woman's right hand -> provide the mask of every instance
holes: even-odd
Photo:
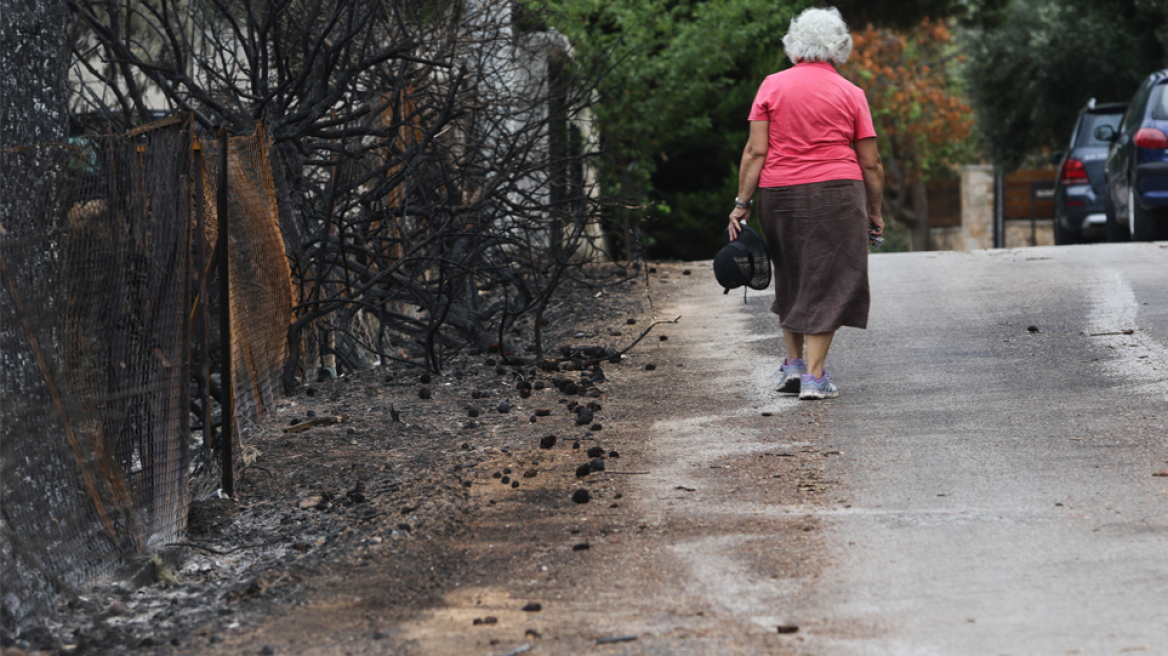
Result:
[[[728,229],[731,242],[735,240],[741,231],[740,222],[744,223],[749,220],[750,212],[750,208],[735,207],[729,216],[729,222]]]

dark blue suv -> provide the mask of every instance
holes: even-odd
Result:
[[[1105,167],[1110,141],[1096,137],[1096,131],[1104,125],[1117,128],[1127,106],[1123,103],[1097,104],[1092,98],[1080,113],[1071,137],[1070,147],[1066,154],[1056,153],[1051,160],[1060,167],[1054,197],[1055,207],[1054,238],[1057,245],[1099,240],[1105,237],[1106,212],[1104,202],[1106,192]]]
[[[1168,68],[1149,76],[1142,84],[1131,101],[1117,130],[1102,126],[1096,130],[1095,136],[1112,142],[1106,163],[1107,193],[1107,236],[1110,241],[1138,240],[1142,241],[1168,239],[1168,129]]]

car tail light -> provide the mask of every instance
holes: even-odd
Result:
[[[1142,128],[1135,133],[1134,142],[1138,147],[1150,149],[1168,149],[1168,134],[1159,129],[1153,128]]]
[[[1064,186],[1073,185],[1089,184],[1089,179],[1083,163],[1079,160],[1069,158],[1065,160],[1060,173],[1061,182]]]

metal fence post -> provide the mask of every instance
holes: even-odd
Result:
[[[222,492],[230,497],[234,497],[233,446],[234,418],[234,394],[230,291],[230,264],[228,190],[228,134],[225,126],[218,129],[218,185],[217,194],[218,244],[219,258],[218,263],[220,314],[221,372],[221,442]]]
[[[213,430],[211,418],[210,353],[210,322],[207,279],[206,232],[204,197],[204,179],[203,152],[201,143],[194,141],[193,147],[194,192],[195,204],[197,244],[198,310],[195,323],[199,378],[201,382],[203,401],[203,410],[201,419],[203,426],[203,438],[209,459],[212,454],[212,438]]]

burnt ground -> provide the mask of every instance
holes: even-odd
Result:
[[[638,502],[636,481],[665,457],[647,437],[653,424],[707,403],[700,380],[685,383],[686,347],[668,339],[681,324],[659,323],[618,362],[560,361],[561,371],[503,364],[498,353],[461,357],[430,380],[406,366],[381,367],[304,387],[246,438],[249,465],[239,475],[236,498],[198,501],[191,507],[188,538],[154,560],[137,564],[136,579],[105,582],[68,601],[5,656],[41,650],[62,654],[505,653],[525,645],[546,653],[597,653],[596,639],[625,637],[610,611],[641,617],[641,634],[690,639],[722,653],[735,653],[701,641],[722,618],[709,601],[676,593],[687,585],[653,545],[704,531],[703,520]],[[625,349],[655,322],[672,320],[671,302],[701,274],[709,278],[709,264],[655,264],[648,275],[622,284],[567,283],[552,306],[546,340],[557,357],[560,347]],[[756,412],[741,419],[744,426],[767,422],[767,430],[792,435],[806,432],[797,448],[734,454],[693,467],[734,470],[736,498],[811,507],[825,502],[833,484],[828,465],[831,428],[826,405],[789,413]],[[817,577],[816,518],[795,514],[785,518],[728,522],[739,533],[783,540],[786,548],[764,558],[766,579]],[[660,483],[683,503],[696,489],[681,478]],[[785,654],[795,643],[777,632],[755,644]],[[604,465],[604,471],[579,471],[588,462]],[[652,619],[661,612],[670,615],[669,627]],[[590,420],[577,410],[592,404]],[[751,550],[749,539],[730,548]],[[529,398],[519,387],[532,384]]]

